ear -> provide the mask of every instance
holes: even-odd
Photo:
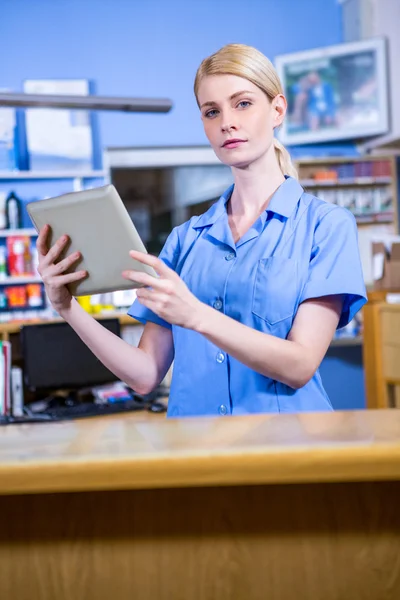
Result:
[[[282,123],[285,117],[287,109],[287,100],[283,94],[279,94],[272,100],[273,118],[273,124],[274,128],[279,127]]]

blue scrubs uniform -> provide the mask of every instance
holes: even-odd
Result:
[[[191,291],[199,300],[249,327],[284,339],[288,336],[300,304],[307,299],[339,294],[343,295],[343,307],[338,328],[346,325],[367,300],[358,248],[356,223],[352,214],[345,209],[325,202],[305,192],[296,179],[287,176],[271,199],[268,207],[235,245],[229,225],[226,205],[233,191],[232,185],[204,215],[194,217],[171,232],[160,255],[161,259],[179,274]],[[167,323],[136,300],[127,313],[143,323],[150,321],[172,330],[175,352],[173,375],[168,406],[168,416],[217,415],[333,410],[317,371],[305,386],[296,390],[280,382],[256,372],[229,355],[197,332]]]

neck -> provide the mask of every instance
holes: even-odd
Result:
[[[228,208],[229,213],[238,217],[250,218],[259,214],[266,209],[272,196],[277,189],[285,180],[283,173],[280,169],[273,144],[272,143],[266,154],[256,161],[244,168],[233,167],[232,171],[234,178],[234,190],[231,197]]]

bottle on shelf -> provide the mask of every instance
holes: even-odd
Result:
[[[28,237],[24,237],[23,241],[24,247],[23,260],[24,258],[24,274],[27,275],[32,275],[33,273],[33,264],[31,251],[30,244],[30,240]]]
[[[10,192],[10,193],[6,200],[6,227],[9,229],[17,229],[21,227],[22,217],[22,212],[21,201],[18,197],[14,192]]]

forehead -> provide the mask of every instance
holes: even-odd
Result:
[[[233,75],[212,75],[204,77],[201,81],[198,92],[198,98],[200,105],[205,102],[220,102],[230,98],[234,94],[241,91],[248,91],[257,94],[263,93],[255,84],[244,78]]]

